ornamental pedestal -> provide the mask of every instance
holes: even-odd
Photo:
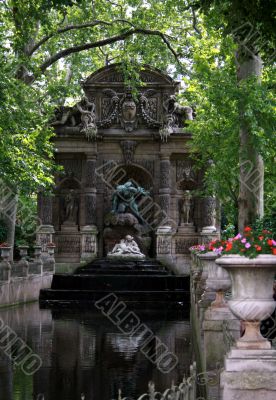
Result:
[[[162,262],[170,266],[173,265],[172,248],[172,240],[173,232],[171,227],[167,225],[166,225],[159,227],[157,230],[157,253],[156,258]]]
[[[276,256],[270,255],[260,255],[253,259],[237,255],[226,255],[216,260],[217,264],[229,271],[232,282],[232,300],[228,302],[230,308],[235,316],[244,322],[245,326],[245,333],[236,343],[237,348],[244,349],[271,349],[270,343],[267,339],[263,338],[260,332],[260,322],[270,316],[273,312],[275,308],[275,302],[273,298],[273,287],[274,277],[276,270]]]
[[[86,262],[91,261],[97,257],[98,251],[97,237],[98,233],[97,227],[94,225],[88,225],[81,228],[81,263],[85,263]]]

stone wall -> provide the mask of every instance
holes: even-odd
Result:
[[[51,287],[52,278],[53,274],[48,272],[41,275],[33,275],[26,277],[19,277],[15,278],[10,282],[0,281],[0,307],[8,306],[23,303],[25,303],[38,300],[40,291],[42,289]]]

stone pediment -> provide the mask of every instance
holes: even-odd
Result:
[[[130,133],[137,131],[144,135],[159,133],[161,140],[165,141],[175,130],[184,126],[185,120],[192,119],[192,108],[184,107],[177,103],[175,95],[180,84],[157,69],[144,66],[139,74],[143,84],[137,87],[137,91],[134,96],[131,89],[125,85],[124,78],[118,63],[100,69],[92,74],[81,83],[85,95],[82,100],[77,103],[72,107],[63,107],[57,111],[56,119],[53,123],[58,135],[66,134],[83,135],[88,139],[96,139],[112,129],[114,135],[117,131],[120,135],[123,131]]]
[[[91,74],[86,80],[81,83],[84,89],[89,86],[99,83],[116,84],[120,84],[124,85],[124,78],[123,74],[120,70],[120,64],[115,64],[108,66],[104,67]],[[155,83],[167,85],[171,85],[174,87],[178,85],[172,78],[166,75],[156,68],[152,68],[148,66],[144,66],[140,73],[140,78],[143,83],[149,83],[153,84]]]

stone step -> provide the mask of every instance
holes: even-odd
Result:
[[[159,305],[168,303],[169,302],[180,303],[181,306],[185,305],[185,308],[189,306],[190,297],[188,292],[182,290],[176,291],[136,291],[123,290],[111,292],[116,295],[119,301],[124,301],[128,303],[142,304],[151,303],[153,304],[157,302]],[[92,303],[110,294],[110,291],[92,290],[65,290],[43,289],[40,293],[40,302],[41,304],[54,301],[59,302],[64,301],[71,302],[78,301],[76,302],[88,301]]]
[[[91,274],[96,275],[111,275],[109,274],[118,275],[163,275],[167,276],[171,274],[164,270],[149,269],[145,270],[139,269],[134,269],[124,268],[126,269],[115,267],[117,268],[112,268],[108,267],[104,268],[88,268],[88,267],[80,271],[78,268],[78,272],[75,271],[74,275],[87,275]]]
[[[144,275],[123,275],[105,274],[101,275],[93,274],[86,275],[82,274],[78,275],[57,274],[54,275],[51,288],[55,290],[96,290],[113,292],[114,291],[148,291],[152,292],[159,291],[171,291],[178,290],[186,292],[189,292],[190,283],[189,282],[189,277],[183,276]]]

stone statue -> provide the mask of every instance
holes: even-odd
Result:
[[[172,95],[167,98],[164,102],[163,107],[165,111],[164,116],[163,124],[159,131],[162,140],[167,142],[167,138],[173,133],[174,128],[179,128],[184,126],[184,120],[193,120],[193,111],[191,107],[187,106],[181,106],[176,100],[176,95]]]
[[[67,125],[71,127],[73,127],[77,125],[77,115],[79,112],[76,106],[76,105],[72,107],[66,106],[61,106],[56,109],[54,119],[51,123],[52,126],[62,126]]]
[[[85,134],[85,135],[88,139],[92,138],[96,138],[97,134],[97,128],[95,118],[95,103],[90,101],[89,100],[86,96],[76,105],[81,114],[81,132]]]
[[[193,111],[191,107],[187,106],[183,106],[178,103],[175,95],[171,95],[164,103],[164,108],[167,114],[175,116],[174,117],[176,127],[180,127],[183,126],[183,120],[193,120]]]
[[[108,257],[111,258],[121,257],[128,258],[145,258],[145,256],[140,250],[138,245],[135,241],[133,237],[130,235],[126,235],[125,239],[121,239],[119,243],[115,245],[112,251],[108,253]]]
[[[141,194],[145,196],[150,194],[144,188],[134,185],[131,181],[127,181],[125,184],[117,186],[115,191],[112,197],[112,213],[116,214],[121,213],[126,213],[129,207],[131,213],[136,216],[139,221],[143,223],[142,216],[141,218],[136,200],[137,196]]]
[[[186,190],[184,194],[183,198],[181,202],[180,211],[179,225],[182,223],[186,224],[190,223],[191,216],[192,202],[192,197],[190,193],[190,191]]]
[[[78,203],[77,205],[76,199],[74,195],[74,191],[72,188],[69,193],[65,196],[64,215],[65,215],[64,220],[65,224],[66,223],[76,224],[78,208]]]

